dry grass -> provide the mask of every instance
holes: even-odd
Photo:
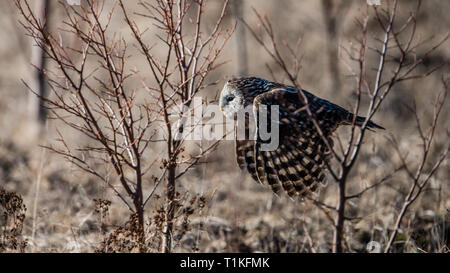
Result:
[[[156,192],[157,196],[146,207],[146,226],[144,239],[133,233],[135,223],[128,210],[108,188],[51,152],[43,152],[39,146],[56,141],[56,127],[67,135],[72,143],[84,143],[88,141],[55,121],[49,121],[42,133],[27,113],[29,93],[20,80],[29,81],[33,70],[29,65],[30,47],[21,27],[17,25],[18,15],[10,1],[0,2],[0,93],[0,187],[21,196],[26,207],[25,221],[16,245],[28,242],[21,250],[39,252],[158,251],[162,229],[163,210],[162,189]],[[309,201],[292,200],[285,196],[275,197],[269,188],[258,185],[246,174],[239,171],[234,159],[233,142],[223,141],[216,152],[208,157],[208,163],[199,165],[179,181],[176,196],[177,204],[175,213],[174,252],[331,252],[333,228],[323,212]],[[358,163],[349,175],[348,193],[358,192],[382,178],[403,163],[388,136],[394,135],[408,163],[415,166],[421,155],[421,139],[417,133],[415,118],[408,109],[415,99],[422,123],[428,124],[432,118],[434,98],[443,89],[441,79],[450,73],[450,47],[448,41],[427,59],[421,72],[443,62],[442,69],[428,77],[398,84],[373,120],[387,128],[386,132],[369,132],[365,139]],[[341,89],[336,91],[330,82],[327,57],[326,30],[320,1],[274,1],[246,0],[243,15],[248,23],[256,25],[257,20],[251,10],[251,6],[270,17],[280,39],[295,44],[300,34],[303,38],[300,49],[303,55],[300,79],[303,88],[348,108],[355,99],[354,79],[348,76],[344,63],[339,62]],[[450,252],[450,161],[446,159],[439,170],[406,214],[393,247],[394,252]],[[410,184],[406,172],[398,172],[381,186],[365,194],[364,198],[351,200],[347,206],[347,215],[354,218],[345,225],[345,251],[365,252],[369,242],[376,241],[383,246],[387,241]],[[440,38],[449,32],[450,19],[446,13],[450,6],[446,1],[423,1],[417,31],[423,39],[433,36]],[[274,70],[278,81],[289,83],[264,52],[247,34],[248,62],[248,74],[270,78],[271,74],[265,67],[267,62]],[[338,43],[347,48],[358,33],[353,19],[361,16],[364,7],[355,2],[339,20]],[[437,158],[447,143],[450,111],[447,97],[431,151],[433,158]],[[236,73],[236,42],[230,41],[220,61],[230,61],[212,75],[213,81]],[[320,199],[335,206],[338,202],[337,185],[331,182],[319,194]],[[130,33],[119,20],[113,22],[114,29],[130,41]],[[406,18],[415,5],[400,0],[403,9],[399,16]],[[211,1],[206,13],[217,14],[220,7],[220,1]],[[221,85],[210,87],[203,92],[211,99],[219,92]],[[57,8],[51,16],[56,28],[63,15]],[[144,68],[143,60],[130,58],[139,70]],[[1,238],[9,226],[1,219]],[[144,185],[148,192],[154,186],[150,178]],[[150,40],[155,31],[150,28],[144,38]],[[6,250],[0,244],[0,251],[21,251],[7,246]],[[341,128],[338,133],[344,138],[348,128]],[[233,18],[228,15],[225,22],[232,26]],[[106,172],[110,171],[107,166],[98,166]]]

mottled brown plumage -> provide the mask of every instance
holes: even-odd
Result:
[[[320,184],[325,181],[325,161],[330,156],[326,144],[314,125],[312,119],[305,109],[304,104],[295,88],[281,84],[254,77],[248,77],[234,79],[227,82],[221,94],[220,105],[226,115],[232,117],[241,109],[252,104],[255,115],[255,124],[258,125],[259,118],[257,113],[261,105],[279,105],[279,145],[274,151],[262,151],[261,146],[264,142],[259,136],[254,140],[247,138],[243,140],[236,139],[236,156],[238,164],[241,169],[247,169],[253,179],[263,184],[268,184],[276,194],[282,189],[290,196],[304,196],[315,191]],[[303,90],[308,102],[309,107],[329,144],[333,144],[331,135],[339,125],[348,125],[353,123],[353,114],[341,107],[326,100],[317,97],[307,91]],[[355,120],[356,125],[362,125],[366,118],[357,116]],[[385,129],[370,121],[366,124],[370,128]],[[245,124],[246,131],[250,128],[247,120]],[[270,119],[270,107],[267,107],[268,113]]]

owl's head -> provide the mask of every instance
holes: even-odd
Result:
[[[237,113],[244,108],[244,101],[245,103],[244,97],[243,90],[237,85],[235,81],[231,80],[226,83],[221,92],[220,96],[219,105],[222,112],[229,118],[235,118]]]
[[[254,98],[258,95],[268,91],[272,88],[277,86],[277,84],[258,77],[243,77],[239,78],[235,78],[228,81],[225,85],[221,93],[219,103],[221,110],[227,117],[231,118],[235,118],[237,113],[249,105],[253,104]]]

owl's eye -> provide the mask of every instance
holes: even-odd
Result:
[[[235,97],[233,96],[229,96],[226,98],[227,102],[233,101]]]

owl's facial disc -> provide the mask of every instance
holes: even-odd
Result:
[[[243,105],[244,99],[242,92],[234,86],[228,82],[224,87],[221,93],[220,98],[219,105],[221,110],[224,114],[226,116],[229,118],[235,118],[237,113],[242,109],[243,109]]]

